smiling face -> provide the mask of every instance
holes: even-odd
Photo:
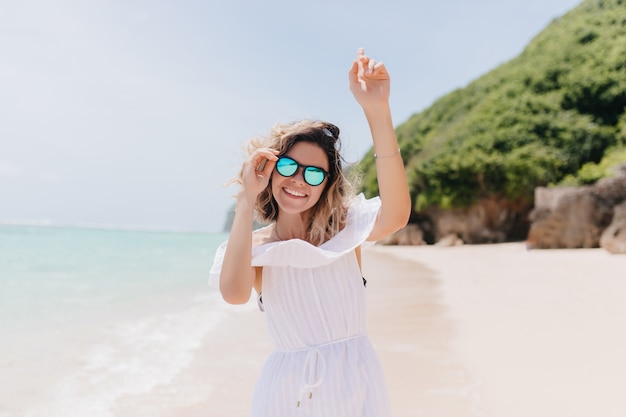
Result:
[[[272,176],[272,193],[281,211],[288,213],[295,214],[304,213],[315,205],[319,200],[330,178],[326,178],[319,186],[312,186],[305,182],[303,169],[299,169],[292,177],[284,177],[274,170]],[[329,161],[325,151],[318,145],[310,142],[302,141],[294,144],[284,155],[293,159],[304,166],[314,166],[329,171]]]

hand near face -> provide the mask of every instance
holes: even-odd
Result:
[[[244,163],[242,171],[242,190],[248,198],[252,201],[256,198],[258,194],[266,188],[268,184],[276,163],[278,151],[270,148],[260,148],[255,151]]]

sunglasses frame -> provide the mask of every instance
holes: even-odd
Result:
[[[330,176],[330,173],[322,168],[315,166],[308,166],[301,164],[297,161],[291,157],[285,156],[280,156],[276,162],[275,168],[279,175],[287,178],[295,176],[302,168],[303,172],[303,178],[306,183],[311,186],[318,186],[323,184],[324,180]],[[282,159],[286,159],[292,161],[296,164],[296,170],[290,175],[285,175],[279,171],[279,164]],[[317,170],[314,172],[321,172],[323,175],[322,181],[317,184],[313,184],[307,179],[307,175],[308,169],[312,169]]]

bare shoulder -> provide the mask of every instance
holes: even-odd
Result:
[[[252,246],[254,247],[272,242],[277,241],[273,232],[274,228],[273,223],[272,225],[266,226],[253,231],[252,238]]]

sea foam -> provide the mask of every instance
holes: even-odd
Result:
[[[214,327],[228,316],[227,308],[222,308],[220,303],[216,301],[217,293],[196,297],[190,307],[180,311],[155,314],[111,327],[107,338],[89,349],[82,359],[80,367],[64,377],[52,394],[49,401],[26,411],[25,417],[114,417],[117,403],[124,398],[146,394],[159,387],[167,386],[193,361],[195,353]],[[178,398],[179,402],[194,403],[210,395],[211,386],[198,387],[195,398]]]

